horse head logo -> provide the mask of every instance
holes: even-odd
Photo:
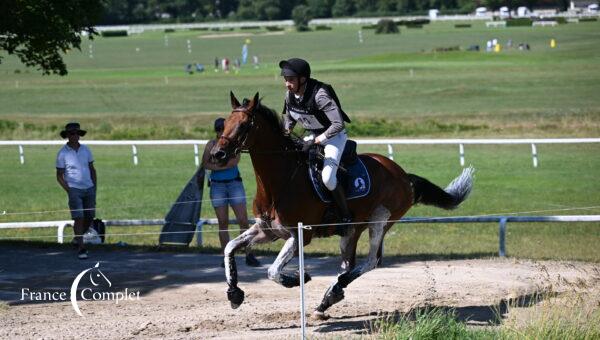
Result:
[[[94,287],[98,287],[101,283],[105,282],[110,288],[112,285],[111,281],[100,271],[99,266],[99,262],[97,262],[95,266],[87,269],[78,274],[73,283],[71,287],[70,295],[70,299],[74,310],[79,316],[83,316],[78,306],[77,299],[77,290],[80,282],[85,275],[89,272],[89,279],[91,283]]]
[[[365,190],[366,186],[365,180],[363,178],[359,177],[355,179],[354,184],[355,189],[361,191]]]

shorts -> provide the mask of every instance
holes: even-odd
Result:
[[[246,196],[245,191],[242,180],[232,180],[234,181],[223,183],[225,182],[219,182],[211,181],[210,188],[210,196],[212,204],[214,208],[230,205],[232,206],[242,204],[246,205]]]
[[[87,189],[69,188],[68,195],[68,200],[69,208],[71,211],[71,215],[72,219],[77,219],[86,218],[91,220],[95,217],[96,195],[96,187],[91,187]]]

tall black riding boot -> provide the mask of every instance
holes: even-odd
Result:
[[[331,192],[333,200],[339,209],[341,216],[341,221],[342,225],[336,227],[336,233],[340,235],[345,235],[347,232],[350,226],[345,224],[352,223],[352,216],[347,204],[346,196],[343,188],[339,183],[335,189]]]

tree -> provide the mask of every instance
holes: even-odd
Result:
[[[335,17],[351,16],[354,12],[354,4],[352,0],[336,0],[335,3],[332,8],[332,15]]]
[[[312,17],[311,11],[309,7],[304,5],[297,5],[292,11],[292,18],[296,27],[297,31],[308,31],[308,24]]]
[[[335,1],[336,0],[307,0],[307,4],[316,18],[327,18],[331,17],[331,9]]]
[[[39,68],[44,74],[53,74],[66,75],[67,69],[61,54],[73,48],[80,49],[82,31],[86,32],[90,38],[97,34],[93,27],[100,19],[103,11],[102,0],[3,0],[3,7],[0,13],[0,49],[4,50],[9,54],[17,56],[26,66]],[[0,64],[2,61],[2,56],[0,56]]]

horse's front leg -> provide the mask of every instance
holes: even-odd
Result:
[[[295,287],[300,285],[299,272],[283,272],[283,269],[293,257],[298,247],[298,240],[296,235],[292,235],[289,239],[288,238],[280,251],[276,259],[268,270],[268,278],[287,288]],[[311,280],[311,278],[309,274],[305,272],[304,279],[305,283]]]
[[[228,242],[225,248],[224,253],[225,270],[226,280],[229,287],[227,291],[227,296],[232,308],[237,308],[244,302],[244,292],[238,287],[237,270],[234,255],[236,250],[248,246],[251,242],[259,233],[259,225],[260,221],[254,224],[254,225],[234,239]]]
[[[326,319],[325,311],[334,304],[344,299],[344,289],[352,282],[365,273],[375,268],[377,264],[377,253],[385,232],[385,227],[389,224],[388,220],[391,215],[388,209],[382,206],[378,206],[372,214],[370,218],[371,221],[380,221],[369,225],[369,253],[366,262],[359,266],[351,270],[338,275],[336,282],[331,285],[326,292],[321,303],[313,313],[313,317],[320,319]]]

